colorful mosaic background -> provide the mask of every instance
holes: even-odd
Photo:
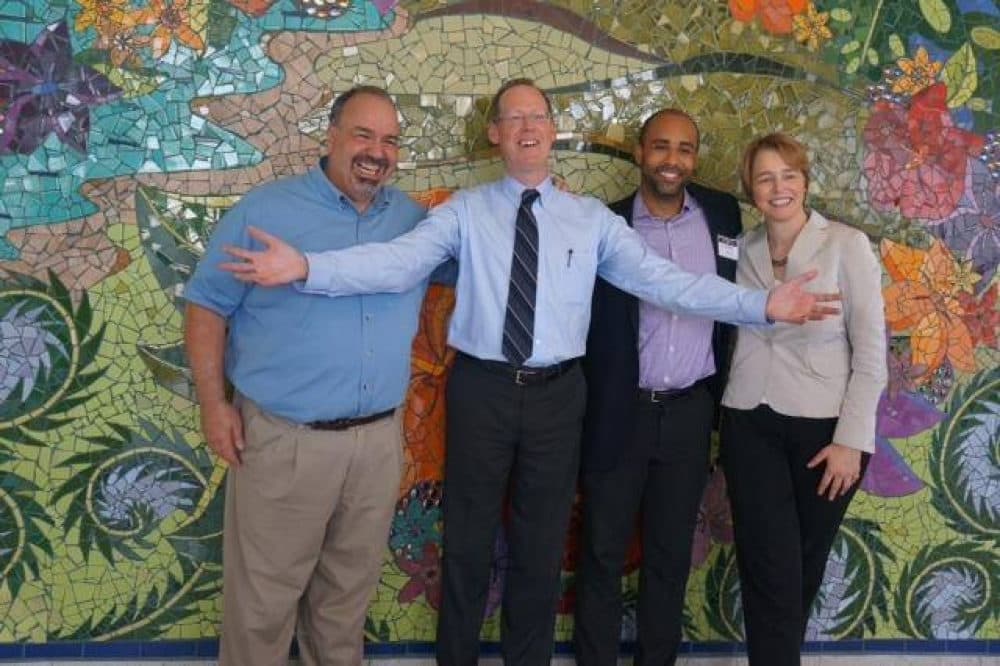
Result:
[[[815,153],[811,198],[818,210],[866,230],[884,260],[891,380],[879,406],[878,451],[834,549],[808,638],[1000,639],[1000,381],[997,298],[1000,251],[1000,7],[992,0],[751,0],[709,1],[345,0],[0,0],[0,413],[0,643],[214,637],[219,616],[222,476],[200,438],[182,347],[179,292],[219,215],[253,185],[308,168],[321,152],[326,110],[333,95],[360,81],[384,85],[397,97],[404,123],[404,162],[396,182],[431,199],[500,173],[482,134],[487,97],[509,76],[532,76],[554,96],[560,133],[554,168],[575,189],[613,199],[636,183],[628,151],[638,123],[654,108],[677,104],[699,118],[703,132],[701,180],[736,192],[736,158],[751,136],[781,128],[805,141]],[[372,642],[429,641],[434,634],[440,542],[441,388],[449,359],[442,332],[452,294],[435,288],[426,303],[407,417],[409,463],[368,628]],[[723,478],[712,476],[698,525],[685,631],[691,641],[738,640],[743,630]],[[495,639],[505,546],[500,534],[485,637]],[[575,559],[567,550],[559,636],[569,637]],[[635,557],[628,578],[626,639],[634,633]]]

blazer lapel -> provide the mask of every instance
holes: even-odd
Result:
[[[812,210],[806,223],[795,240],[789,253],[786,274],[792,276],[800,274],[822,247],[826,238],[826,231],[829,223],[823,216]]]
[[[770,255],[767,244],[767,237],[763,225],[746,234],[746,241],[743,249],[749,261],[750,269],[757,285],[762,288],[772,288],[775,284]]]

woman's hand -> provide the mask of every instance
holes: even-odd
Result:
[[[831,501],[845,494],[853,484],[857,482],[860,476],[861,451],[847,446],[831,443],[822,449],[807,463],[807,467],[812,469],[825,461],[825,470],[817,490],[818,495],[827,495],[827,499]]]

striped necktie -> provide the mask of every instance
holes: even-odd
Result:
[[[512,365],[521,366],[532,354],[537,281],[538,255],[538,234],[537,223],[531,209],[533,203],[540,196],[536,189],[527,189],[522,194],[516,220],[515,237],[503,334],[503,354]]]

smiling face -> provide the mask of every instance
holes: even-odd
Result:
[[[682,205],[684,188],[691,179],[697,165],[698,139],[697,129],[691,120],[679,114],[664,113],[651,119],[645,129],[642,141],[636,148],[634,155],[641,172],[640,190],[647,205],[656,214],[676,214]],[[654,206],[665,210],[653,210]]]
[[[775,223],[790,222],[802,222],[806,218],[805,205],[805,196],[807,188],[806,173],[788,164],[776,150],[768,149],[760,149],[756,154],[753,160],[750,177],[753,202],[763,215],[766,221]]]
[[[508,174],[529,187],[536,186],[548,176],[549,170],[548,161],[555,138],[555,128],[545,98],[540,91],[530,85],[516,85],[503,93],[498,102],[498,115],[488,126],[488,136],[491,142],[498,146]]]
[[[400,130],[395,107],[389,100],[372,94],[360,93],[348,100],[335,123],[331,123],[328,133],[328,159],[326,173],[335,186],[361,211],[366,209],[380,188],[394,173],[398,160]]]

